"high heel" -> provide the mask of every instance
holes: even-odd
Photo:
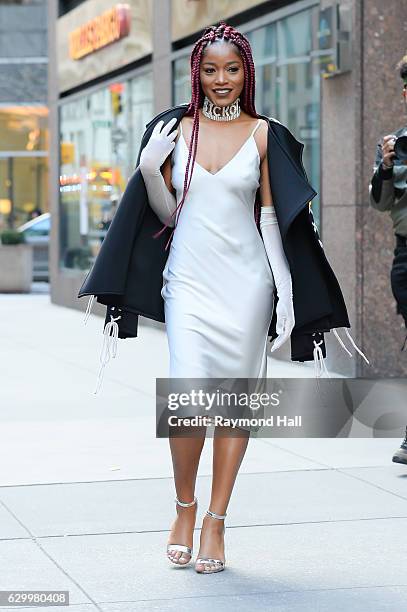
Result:
[[[185,545],[179,544],[167,544],[167,556],[170,561],[180,566],[186,566],[192,558],[193,548]],[[190,507],[197,504],[197,499],[194,495],[194,500],[191,502],[181,502],[176,496],[175,500],[176,504],[182,507]],[[185,557],[182,555],[177,559],[172,558],[168,553],[171,551],[180,552],[184,554],[189,554],[189,559],[185,562],[180,560]]]
[[[198,557],[195,562],[195,571],[198,573],[214,573],[225,570],[226,561],[222,561],[221,559],[218,559],[206,557]],[[213,512],[208,509],[206,512],[207,515],[217,519],[222,520],[226,518],[226,514],[222,515]],[[198,563],[204,565],[204,570],[198,570],[197,567]],[[211,565],[215,565],[215,567],[211,569],[207,568]],[[223,535],[225,532],[225,526],[223,526]]]

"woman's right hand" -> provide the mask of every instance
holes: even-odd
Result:
[[[160,172],[160,168],[175,146],[174,140],[178,134],[178,129],[174,130],[169,134],[177,119],[174,117],[163,126],[164,122],[163,119],[159,121],[154,128],[147,144],[143,149],[140,156],[140,163],[139,165],[142,172],[156,175]]]

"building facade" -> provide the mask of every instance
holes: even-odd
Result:
[[[304,167],[318,195],[311,204],[326,252],[340,282],[349,311],[353,335],[371,361],[370,368],[362,360],[350,359],[331,337],[327,337],[328,367],[349,376],[404,375],[407,371],[407,358],[399,359],[402,330],[389,284],[393,238],[388,220],[368,208],[368,188],[377,139],[400,122],[402,113],[395,65],[402,54],[407,0],[389,0],[385,12],[379,0],[267,0],[130,0],[124,4],[111,0],[49,1],[49,98],[51,129],[50,201],[52,206],[51,289],[53,302],[79,308],[86,307],[75,296],[98,251],[134,165],[144,127],[153,115],[170,106],[190,100],[189,56],[195,40],[206,26],[224,18],[245,33],[252,46],[256,69],[256,109],[283,122],[304,145]],[[385,78],[393,99],[385,106],[383,91],[376,86],[381,77]],[[95,311],[104,314],[104,308],[97,306]]]
[[[47,42],[47,0],[36,0],[22,1],[0,2],[0,229],[7,227],[15,227],[27,221],[33,211],[48,212],[48,123],[47,90],[48,57]]]

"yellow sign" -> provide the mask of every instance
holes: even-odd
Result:
[[[61,145],[61,163],[62,165],[67,164],[72,164],[74,163],[75,155],[75,147],[74,143],[68,142],[62,142]]]
[[[131,18],[130,13],[130,6],[127,4],[118,4],[113,8],[108,10],[73,31],[69,35],[69,54],[71,59],[78,60],[128,35],[130,31]]]

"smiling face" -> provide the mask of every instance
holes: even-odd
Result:
[[[200,68],[200,77],[202,89],[204,93],[215,105],[222,106],[226,106],[234,102],[240,95],[244,86],[244,72],[243,63],[238,48],[232,43],[225,41],[215,41],[207,46],[203,53]]]

